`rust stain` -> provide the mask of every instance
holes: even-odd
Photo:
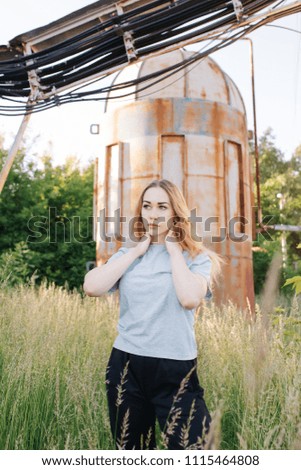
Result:
[[[155,122],[157,129],[156,129],[158,134],[160,135],[163,132],[165,120],[166,119],[165,114],[165,109],[163,108],[164,104],[164,101],[159,99],[160,100],[155,100],[155,107],[154,111],[156,119]]]
[[[252,188],[252,175],[245,169],[250,163],[247,152],[246,127],[245,117],[241,112],[226,105],[207,101],[208,88],[199,86],[198,97],[201,105],[197,105],[183,97],[183,105],[174,99],[158,98],[127,104],[115,111],[114,118],[107,116],[108,135],[104,136],[105,146],[118,142],[130,142],[128,156],[130,169],[126,179],[120,178],[122,199],[125,203],[124,209],[131,212],[142,190],[148,182],[155,178],[162,177],[162,135],[168,145],[174,145],[175,137],[184,136],[185,143],[181,149],[183,188],[189,207],[204,207],[207,203],[212,210],[212,216],[218,216],[217,233],[222,234],[222,228],[226,227],[228,233],[226,240],[211,245],[212,249],[225,257],[230,263],[223,267],[223,287],[218,289],[216,297],[217,303],[227,302],[229,298],[241,308],[247,308],[246,298],[248,297],[252,308],[254,304],[251,241],[244,243],[234,243],[229,237],[229,211],[226,206],[227,194],[233,188],[227,187],[226,177],[231,162],[224,142],[232,139],[237,142],[242,142],[242,168],[239,175],[240,181],[236,188],[237,206],[241,205],[242,197],[237,188],[243,189],[245,184]],[[109,156],[107,151],[105,161],[105,172],[104,201],[97,200],[97,204],[108,204],[109,182]],[[202,155],[194,149],[192,154],[185,154],[192,145],[189,141],[197,144],[203,137],[209,140],[200,146],[209,156]],[[214,62],[209,60],[208,65],[215,75],[218,85],[217,92],[221,89],[222,74],[220,69]],[[194,185],[188,174],[187,163],[189,157],[192,168],[198,158],[198,169],[191,179],[196,177],[200,184]],[[206,183],[207,179],[202,168],[210,157],[215,161],[210,162],[210,184]],[[98,253],[99,264],[108,258],[108,254],[101,243],[102,253]],[[249,199],[243,201],[245,214],[250,214]],[[200,188],[202,184],[208,184],[208,190],[201,192]],[[96,186],[94,186],[94,197],[97,192]],[[221,167],[225,173],[221,175]],[[133,125],[139,126],[133,130]],[[149,139],[150,134],[153,138]]]
[[[221,73],[221,70],[218,65],[214,61],[210,60],[208,60],[208,65],[212,70],[212,71],[218,75],[222,74]]]
[[[185,129],[186,132],[189,133],[199,127],[199,123],[201,115],[200,114],[200,108],[195,106],[195,103],[187,102],[189,103],[185,103],[183,118],[181,125],[182,129]]]
[[[214,158],[215,174],[218,175],[219,173],[219,162],[223,155],[220,155],[220,139],[222,136],[222,123],[221,119],[222,117],[217,103],[213,103],[212,116],[211,122],[209,122],[209,132],[211,131],[213,136],[214,142]],[[215,185],[216,201],[223,201],[224,194],[220,194],[220,188],[219,179],[215,178]],[[225,217],[221,217],[220,210],[223,206],[222,204],[218,204],[216,208],[217,215],[219,216],[219,229],[221,225],[221,221]]]
[[[170,132],[170,130],[174,127],[173,116],[173,101],[170,99],[157,99],[150,103],[150,108],[155,119],[156,130],[159,135]]]
[[[98,169],[99,159],[95,158],[94,170],[94,174],[93,195],[93,240],[97,240],[97,217],[98,197],[98,186],[99,188],[98,179]]]

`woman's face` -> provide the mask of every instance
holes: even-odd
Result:
[[[146,233],[149,232],[152,238],[152,243],[163,243],[171,225],[171,220],[168,228],[167,222],[175,215],[167,192],[162,187],[151,187],[144,194],[141,212]]]

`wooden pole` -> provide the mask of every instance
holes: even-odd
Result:
[[[30,118],[31,114],[32,113],[27,113],[23,118],[17,134],[13,143],[11,147],[7,158],[1,171],[0,176],[0,195],[7,179],[8,175],[20,146],[22,139]]]

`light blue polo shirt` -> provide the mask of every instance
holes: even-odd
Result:
[[[119,333],[114,343],[114,347],[123,351],[138,355],[145,356],[184,360],[190,360],[197,357],[197,349],[194,330],[194,317],[195,309],[187,310],[180,304],[173,284],[170,257],[165,244],[151,244],[145,254],[136,259],[128,268],[121,277],[108,292],[113,292],[119,289],[120,316],[117,329]],[[211,261],[208,255],[202,253],[192,259],[187,251],[183,251],[184,258],[191,272],[203,275],[208,282],[206,301],[213,296],[209,287],[211,266]],[[122,247],[108,259],[108,263],[126,253],[130,248]]]

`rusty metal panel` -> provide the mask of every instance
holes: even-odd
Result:
[[[109,217],[113,217],[116,210],[121,207],[121,200],[120,183],[122,164],[121,166],[122,153],[121,151],[122,147],[118,142],[118,144],[112,145],[107,148],[106,171],[106,204],[107,214]],[[107,233],[111,237],[114,233],[114,222],[107,222]]]
[[[230,98],[230,102],[231,108],[239,110],[241,113],[245,114],[246,112],[243,100],[240,93],[238,89],[230,78],[226,73],[224,73],[226,81],[228,86]]]
[[[197,234],[203,238],[217,237],[218,239],[221,235],[221,230],[225,225],[224,207],[221,203],[223,199],[223,180],[219,178],[214,178],[203,175],[193,176],[189,175],[187,183],[188,190],[187,197],[187,202],[188,206],[191,210],[195,208],[197,216],[203,219],[197,223]]]
[[[160,176],[157,174],[152,174],[147,177],[143,178],[135,178],[123,181],[124,199],[125,203],[124,208],[124,212],[126,216],[133,217],[138,199],[138,198],[141,193],[147,184],[151,182],[154,179]]]
[[[161,169],[160,173],[162,178],[167,179],[171,181],[179,187],[184,194],[185,162],[186,158],[185,145],[185,136],[171,135],[162,135],[161,138]]]
[[[251,306],[254,306],[253,268],[251,259],[240,258],[231,258],[231,261],[223,267],[223,289],[216,289],[216,302],[219,304],[227,303],[230,299],[238,308],[245,309],[248,307],[248,298]]]
[[[180,98],[182,97],[193,98],[229,105],[245,114],[245,109],[243,101],[238,89],[226,73],[223,72],[215,61],[210,58],[208,58],[199,62],[196,68],[196,73],[187,73],[179,72],[173,76],[159,82],[148,89],[140,91],[139,84],[128,89],[128,93],[133,93],[122,100],[113,99],[106,102],[106,110],[111,111],[131,101],[136,101],[145,99]],[[165,67],[190,57],[193,53],[189,51],[178,50],[155,57],[149,59],[143,62],[130,65],[119,72],[114,81],[117,84],[147,75],[156,71],[159,66]],[[109,97],[114,97],[118,96],[119,92],[113,90],[109,92]]]
[[[173,111],[173,101],[169,99],[157,99],[155,100],[138,101],[117,109],[114,113],[109,113],[104,121],[103,132],[103,137],[105,145],[109,145],[114,140],[128,141],[134,139],[145,136],[157,136],[161,134],[170,134],[174,132]]]
[[[187,159],[188,163],[187,170],[189,175],[201,175],[201,174],[209,176],[222,178],[224,174],[223,149],[223,141],[222,136],[217,139],[209,135],[189,135],[186,137],[187,147]]]
[[[174,127],[174,132],[181,134],[211,135],[219,139],[223,136],[228,136],[229,140],[238,140],[237,136],[239,135],[239,141],[245,134],[245,130],[246,122],[243,115],[236,110],[224,104],[193,99],[182,100],[180,99],[173,99]]]
[[[114,113],[109,113],[108,118],[103,127],[103,139],[106,144],[112,141],[120,140],[124,141],[141,136],[166,134],[191,135],[211,135],[218,139],[224,134],[229,140],[246,142],[247,137],[245,117],[240,112],[225,105],[216,103],[193,99],[162,99],[139,101],[129,104],[117,109]]]
[[[147,177],[147,176],[158,172],[157,146],[158,144],[158,136],[154,135],[155,136],[141,136],[127,140],[126,144],[127,148],[127,151],[123,159],[124,169],[123,178],[125,179]]]
[[[230,141],[225,141],[224,162],[225,173],[224,177],[225,193],[226,220],[229,222],[235,218],[241,217],[245,217],[244,185],[243,184],[243,171],[242,152],[241,145]],[[233,227],[236,233],[245,233],[244,224],[238,223]]]
[[[98,166],[99,158],[95,158],[94,169],[94,174],[93,195],[93,241],[97,241],[97,220],[98,200],[98,189],[99,191],[98,174],[99,173]]]
[[[255,222],[253,219],[254,215],[252,197],[252,189],[249,183],[244,182],[244,194],[245,202],[244,206],[245,216],[247,223],[245,227],[245,232],[248,236],[250,240],[252,239],[253,241],[253,234],[252,229]]]
[[[173,98],[185,96],[185,88],[186,74],[180,71],[145,90],[140,91],[140,88],[145,88],[145,83],[139,84],[137,86],[137,101],[151,96],[152,99],[161,98]],[[152,58],[143,62],[138,76],[146,76],[155,72],[160,68],[167,68],[172,63],[181,62],[184,58],[181,50],[176,50],[176,51],[160,55],[160,56]]]
[[[97,202],[97,217],[94,221],[96,224],[96,260],[97,264],[102,264],[107,258],[107,246],[102,240],[101,236],[101,232],[103,227],[100,218],[101,212],[105,207],[105,194],[104,181],[104,177],[102,174],[103,172],[101,168],[102,166],[104,171],[104,166],[99,162],[98,169],[98,181]]]
[[[98,236],[97,243],[97,262],[103,262],[117,245],[115,243],[108,245],[104,239],[104,235],[112,237],[116,228],[113,221],[109,221],[105,223],[105,217],[112,217],[115,213],[122,205],[122,187],[120,183],[122,176],[122,171],[123,145],[120,143],[105,147],[105,149],[103,162],[101,170],[99,165],[99,190],[98,188],[97,229]]]
[[[215,101],[220,103],[229,104],[229,99],[227,85],[224,79],[222,71],[215,61],[210,58],[207,60],[202,60],[197,67],[197,73],[188,73],[188,83],[187,96],[204,100]]]
[[[182,97],[199,99],[229,105],[245,114],[244,102],[237,88],[228,75],[223,72],[215,61],[210,58],[205,58],[196,66],[194,66],[193,73],[184,73],[182,70],[171,77],[165,79],[145,90],[140,91],[140,87],[144,87],[145,83],[128,88],[131,95],[121,100],[114,99],[106,102],[106,110],[110,111],[130,101],[136,101],[146,99],[180,98]],[[133,64],[126,67],[115,78],[114,83],[120,83],[147,75],[157,71],[159,67],[167,67],[193,55],[193,51],[177,50],[157,57],[153,57],[139,64]],[[119,91],[111,90],[107,96],[114,97],[118,96]]]

